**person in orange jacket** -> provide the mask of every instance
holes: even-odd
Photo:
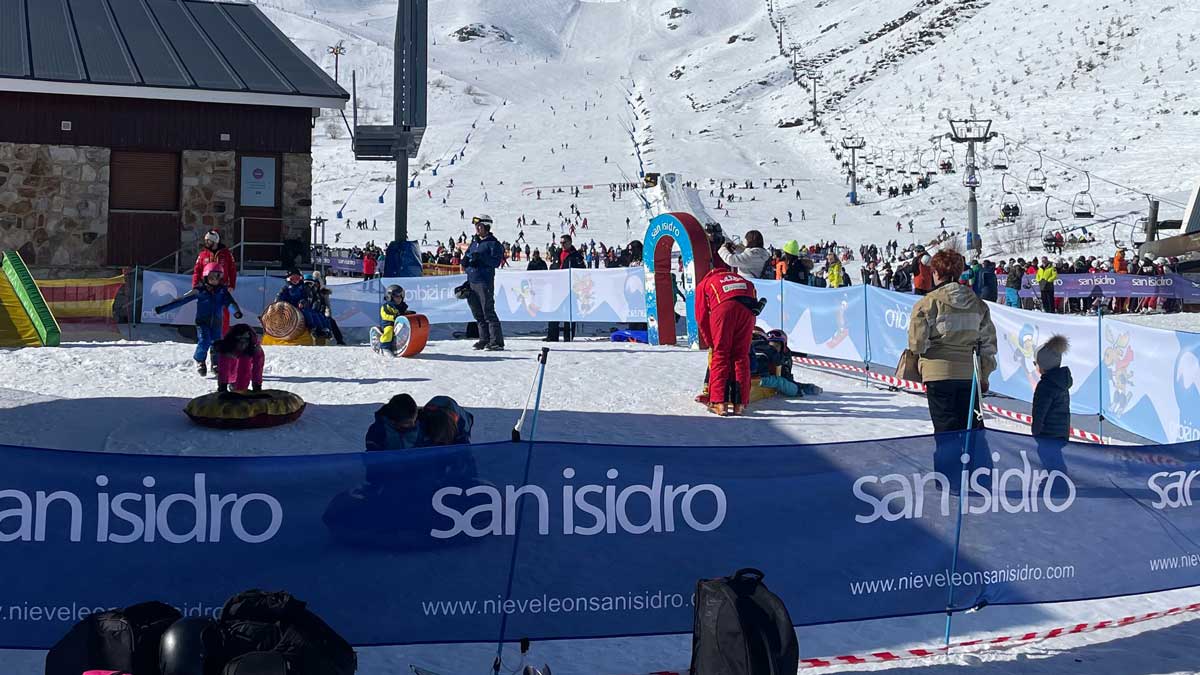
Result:
[[[696,290],[697,321],[702,343],[711,346],[711,357],[709,379],[709,411],[722,416],[740,415],[750,394],[751,384],[749,352],[756,317],[765,302],[758,299],[755,287],[749,280],[733,271],[713,269],[699,283]]]

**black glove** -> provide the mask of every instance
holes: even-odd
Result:
[[[155,313],[158,314],[162,314],[164,311],[164,307],[163,305],[159,305],[154,308]]]

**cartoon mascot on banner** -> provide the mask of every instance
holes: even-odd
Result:
[[[1133,371],[1132,366],[1135,356],[1129,333],[1116,333],[1106,327],[1105,334],[1107,345],[1103,353],[1104,366],[1109,379],[1109,393],[1110,413],[1120,414],[1126,411],[1133,398]]]

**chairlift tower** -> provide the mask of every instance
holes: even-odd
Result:
[[[849,195],[851,205],[858,205],[857,188],[856,152],[865,147],[865,142],[862,136],[849,136],[842,139],[841,144],[844,149],[850,150],[851,154],[851,171],[850,175],[851,183],[851,189]]]
[[[810,81],[812,92],[812,110],[814,127],[819,126],[817,89],[819,80],[821,79],[820,71],[815,69],[808,72],[807,75]]]
[[[354,135],[352,142],[356,160],[369,161],[396,161],[396,204],[394,241],[407,242],[408,192],[408,159],[416,157],[427,121],[428,0],[399,0],[396,24],[394,79],[393,124],[384,126],[359,126],[357,122],[357,101],[354,105]]]
[[[969,190],[968,205],[968,224],[967,249],[977,255],[981,254],[982,246],[978,224],[978,206],[976,196],[976,190],[981,184],[976,160],[975,143],[985,142],[996,135],[990,131],[992,120],[968,119],[957,120],[950,119],[951,130],[950,139],[956,143],[963,143],[967,144],[966,167],[962,184]]]

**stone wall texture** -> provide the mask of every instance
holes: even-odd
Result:
[[[283,239],[298,239],[304,242],[310,241],[310,225],[312,198],[312,158],[310,154],[288,153],[283,155],[282,180],[282,216],[284,220]]]
[[[181,155],[181,221],[180,246],[189,251],[196,249],[205,232],[215,227],[229,232],[235,224],[236,204],[236,157],[234,151],[198,151],[184,150]]]
[[[0,249],[16,249],[30,266],[102,267],[106,264],[107,252],[110,152],[107,148],[0,143]]]

